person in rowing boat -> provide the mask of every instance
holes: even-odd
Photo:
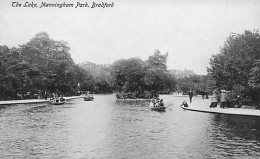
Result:
[[[59,98],[60,102],[66,101],[65,100],[61,94]]]
[[[153,98],[151,101],[151,102],[153,105],[153,107],[156,103],[156,98]]]
[[[153,108],[151,107],[155,107],[156,102],[156,98],[153,98],[150,103],[150,107]]]
[[[186,101],[187,100],[184,100],[181,106],[188,107],[188,105]]]
[[[157,100],[156,101],[156,102],[154,106],[157,107],[159,107],[159,102],[161,101]]]
[[[159,106],[163,107],[164,105],[163,99],[161,99],[159,105]]]

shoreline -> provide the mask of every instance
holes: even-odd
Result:
[[[118,101],[149,101],[153,99],[151,99],[138,98],[136,99],[115,99]]]
[[[47,100],[43,99],[34,99],[18,100],[14,100],[0,101],[0,105],[8,105],[23,104],[32,104],[43,103],[47,103],[49,98]],[[66,100],[70,100],[74,99],[85,98],[82,96],[71,96],[69,97],[62,97]]]
[[[199,102],[197,101],[193,103],[189,104],[189,107],[185,107],[181,106],[182,109],[184,110],[198,112],[206,113],[219,114],[234,115],[251,116],[256,117],[260,117],[260,110],[256,109],[251,109],[243,108],[220,108],[218,104],[218,106],[214,108],[210,108],[210,100],[207,100],[203,102]]]

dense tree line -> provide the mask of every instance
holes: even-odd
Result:
[[[35,94],[39,95],[46,91],[49,95],[54,92],[65,95],[75,95],[81,90],[88,90],[92,89],[94,80],[92,75],[74,63],[69,52],[70,49],[66,41],[56,41],[50,38],[46,32],[40,32],[33,37],[29,42],[18,47],[9,48],[6,46],[0,46],[0,87],[1,91],[0,98],[1,100],[8,99],[27,98],[32,98]]]
[[[99,65],[88,62],[80,64],[75,64],[70,54],[70,48],[67,42],[52,40],[46,32],[40,32],[26,43],[17,47],[9,48],[6,46],[0,46],[0,100],[32,98],[37,98],[45,92],[47,92],[49,97],[54,93],[65,95],[76,95],[84,91],[89,91],[95,93],[111,93],[115,91],[126,93],[130,93],[136,97],[149,97],[161,93],[169,93],[175,89],[175,82],[173,76],[168,72],[166,64],[168,54],[161,55],[159,50],[156,50],[153,55],[149,57],[146,61],[136,58],[119,60],[110,65]]]
[[[168,54],[161,55],[159,50],[155,50],[154,54],[145,61],[138,58],[122,59],[114,62],[111,68],[112,81],[114,86],[114,90],[118,92],[117,97],[120,98],[150,98],[157,95],[161,92],[165,92],[169,93],[175,90],[175,80],[173,76],[168,72],[166,63]]]
[[[258,103],[259,105],[260,99],[260,37],[258,31],[246,31],[242,34],[233,33],[228,37],[223,46],[218,54],[212,56],[210,60],[210,68],[208,68],[208,73],[214,82],[215,89],[223,89],[232,91],[234,96],[240,95],[243,99],[244,103]]]
[[[104,65],[98,64],[100,65],[90,62],[84,62],[86,63],[82,63],[78,65],[86,71],[93,76],[93,80],[91,82],[92,87],[91,87],[90,91],[94,92],[95,93],[113,93],[113,88],[111,74],[111,65],[109,64]]]
[[[189,93],[190,89],[191,90],[195,93],[194,94],[200,95],[207,94],[211,94],[212,92],[212,88],[213,82],[209,76],[207,75],[191,75],[193,76],[178,78],[176,79],[177,85],[177,91],[180,93],[184,94],[184,95]]]
[[[210,60],[210,66],[208,69],[208,75],[195,75],[190,77],[178,78],[176,79],[177,85],[177,91],[187,94],[189,90],[193,90],[194,93],[198,94],[202,94],[203,92],[207,92],[210,94],[216,89],[218,93],[222,90],[232,91],[231,95],[234,100],[239,96],[244,104],[248,104],[259,105],[260,99],[260,37],[258,31],[246,31],[242,34],[233,33],[229,36],[225,42],[223,47],[220,49],[220,53],[213,55]]]
[[[6,46],[0,46],[0,100],[22,98],[26,96],[31,97],[36,94],[39,94],[39,90],[48,92],[49,95],[54,92],[66,95],[73,95],[86,90],[96,93],[110,93],[114,91],[124,95],[128,98],[150,98],[161,93],[169,93],[177,90],[185,93],[191,89],[198,94],[205,91],[209,93],[216,89],[220,90],[223,89],[232,91],[234,98],[238,95],[242,96],[244,102],[260,103],[260,39],[258,31],[246,31],[242,34],[238,34],[232,33],[225,42],[219,53],[212,56],[210,60],[210,66],[208,69],[208,75],[186,77],[175,80],[174,75],[171,74],[166,65],[168,54],[161,54],[159,50],[155,50],[154,54],[145,61],[138,58],[122,59],[115,62],[111,65],[97,65],[93,63],[75,64],[69,53],[70,49],[66,41],[58,41],[51,39],[46,32],[41,32],[37,34],[30,40],[26,43],[17,47],[9,48]]]

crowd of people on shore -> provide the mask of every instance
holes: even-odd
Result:
[[[223,90],[215,90],[214,89],[213,94],[211,97],[211,103],[209,107],[212,108],[218,107],[217,106],[219,103],[220,107],[221,108],[241,108],[242,106],[242,98],[238,94],[234,99],[234,96],[231,91]],[[191,89],[188,94],[189,98],[189,103],[192,103],[192,99],[194,95],[193,91]],[[188,107],[190,107],[189,106],[186,100],[184,100],[181,105],[181,106]],[[209,99],[208,94],[202,94],[202,99]]]
[[[234,108],[232,107],[238,108],[242,107],[242,103],[241,99],[239,95],[234,99],[233,98],[231,92],[232,91],[221,90],[219,94],[216,90],[214,91],[213,92],[213,96],[212,94],[210,108],[213,108],[217,107],[218,103],[220,103],[220,108]]]

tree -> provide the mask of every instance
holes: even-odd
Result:
[[[77,93],[77,86],[79,82],[83,83],[84,87],[88,88],[92,88],[93,78],[84,70],[82,70],[74,64],[74,63],[69,52],[70,49],[67,42],[63,41],[58,41],[52,40],[46,32],[40,32],[33,37],[30,41],[16,48],[9,48],[5,46],[0,46],[0,67],[0,79],[1,99],[15,99],[17,96],[17,94],[24,94],[25,92],[29,93],[34,94],[40,90],[44,90],[50,92],[55,92],[65,94]],[[86,81],[90,81],[89,83]]]
[[[97,64],[90,62],[86,62],[78,65],[86,71],[93,76],[94,83],[93,84],[93,90],[91,90],[95,93],[111,93],[113,92],[112,79],[111,74],[111,70],[110,65],[103,65]]]
[[[148,71],[149,71],[147,74],[153,82],[152,86],[151,84],[150,86],[152,91],[156,93],[169,93],[176,89],[176,85],[174,76],[171,75],[167,69],[167,63],[168,53],[162,54],[161,53],[159,50],[155,50],[153,55],[148,57],[147,62],[149,68]]]
[[[10,49],[6,46],[0,46],[0,91],[0,100],[9,99],[12,95],[12,89],[13,91],[12,84],[10,78],[8,78],[8,73],[7,69],[8,67],[8,63],[7,65],[8,60],[7,56],[9,55],[10,51]]]
[[[162,71],[167,71],[167,67],[166,63],[167,61],[168,53],[161,55],[159,50],[155,50],[153,55],[148,57],[147,63],[151,65],[153,67],[160,69]]]
[[[208,68],[208,72],[212,79],[214,80],[216,88],[221,89],[236,90],[237,94],[241,93],[244,98],[251,94],[251,92],[258,87],[259,83],[259,71],[260,49],[260,37],[258,31],[246,31],[242,34],[233,33],[229,36],[224,44],[224,48],[221,48],[220,53],[212,56],[210,60],[210,68]],[[260,96],[254,97],[251,95],[253,101],[260,99]]]
[[[69,90],[70,88],[70,92],[72,92],[76,93],[78,91],[93,91],[94,89],[94,80],[92,75],[88,72],[82,68],[78,65],[74,65],[71,71],[68,72],[68,78],[67,85]]]
[[[169,93],[175,90],[175,80],[173,76],[168,72],[166,63],[167,59],[167,55],[160,55],[160,51],[155,51],[154,55],[149,57],[147,61],[143,61],[139,58],[123,59],[117,61],[112,65],[111,70],[111,74],[113,78],[113,82],[115,90],[121,93],[129,93],[131,97],[148,98],[159,95],[157,93]]]
[[[146,64],[145,62],[138,58],[131,58],[127,60],[122,59],[115,62],[114,63],[112,66],[112,72],[111,72],[113,79],[113,83],[115,87],[116,91],[131,92],[133,92],[142,89],[142,77],[143,79]]]
[[[45,32],[40,32],[34,36],[31,40],[24,45],[21,46],[21,50],[22,58],[27,61],[30,65],[34,67],[30,74],[34,75],[33,78],[34,83],[33,87],[36,89],[55,91],[67,91],[63,89],[68,87],[64,81],[67,81],[67,73],[72,70],[74,63],[69,52],[70,49],[66,41],[57,41],[50,39],[49,35]]]

